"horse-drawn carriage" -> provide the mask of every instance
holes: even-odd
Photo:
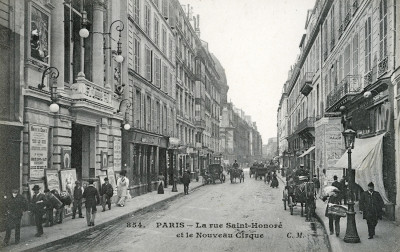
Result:
[[[303,217],[304,213],[303,212],[303,206],[305,207],[306,221],[310,221],[312,216],[314,215],[315,207],[314,186],[313,182],[309,182],[307,176],[299,176],[294,180],[290,180],[285,188],[283,192],[283,198],[284,208],[286,211],[286,203],[290,209],[290,214],[293,215],[293,210],[296,205],[300,202],[301,210],[301,216]]]
[[[209,167],[209,174],[211,175],[212,179],[212,183],[216,184],[215,183],[215,180],[219,179],[221,183],[224,183],[225,181],[225,176],[223,172],[223,167],[219,164],[210,164]]]
[[[241,184],[242,180],[244,183],[244,174],[243,169],[236,167],[233,168],[229,169],[228,172],[230,176],[231,183],[236,182],[236,178],[238,178]]]

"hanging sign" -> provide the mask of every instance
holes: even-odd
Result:
[[[114,169],[116,171],[120,171],[121,169],[121,148],[122,150],[121,143],[121,138],[119,137],[114,137],[114,148],[113,146],[114,155],[113,153]]]
[[[29,129],[29,139],[30,137],[29,145],[29,149],[30,179],[42,179],[44,176],[44,170],[47,169],[48,157],[48,127],[44,126],[30,124]]]

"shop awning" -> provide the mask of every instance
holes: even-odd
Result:
[[[383,164],[383,138],[384,134],[364,139],[356,139],[355,142],[351,157],[352,161],[352,168],[355,169],[355,182],[361,186],[365,191],[368,187],[368,183],[373,182],[375,185],[375,190],[380,193],[385,203],[389,202],[384,188],[383,179],[382,162]],[[334,166],[336,168],[348,168],[348,155],[347,150],[343,155],[337,162]]]
[[[311,147],[302,154],[298,157],[303,157],[310,153],[311,151],[315,149],[315,146],[313,146]]]

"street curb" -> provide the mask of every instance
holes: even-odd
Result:
[[[328,242],[327,247],[329,252],[333,252],[330,239],[328,233],[327,234],[327,229],[325,224],[324,222],[319,215],[315,212],[315,217],[318,221],[323,227],[325,232],[324,231],[324,235],[326,239]],[[283,183],[285,184],[285,182],[281,176],[277,176],[282,182]]]
[[[67,242],[74,239],[79,238],[95,231],[99,229],[103,228],[108,225],[111,225],[121,220],[129,217],[133,215],[141,212],[152,211],[157,208],[169,201],[172,201],[184,195],[184,191],[170,197],[154,203],[145,207],[134,210],[123,215],[110,220],[79,232],[63,238],[50,242],[31,248],[24,250],[20,250],[22,251],[31,252],[36,251],[40,251],[58,244]],[[201,184],[188,190],[192,192],[201,187],[205,185]]]

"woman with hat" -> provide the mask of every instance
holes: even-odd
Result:
[[[117,206],[121,206],[122,208],[125,204],[125,201],[127,197],[129,184],[129,180],[130,179],[126,178],[126,170],[123,170],[120,172],[120,176],[117,181],[117,194],[118,198],[117,202]]]
[[[39,185],[33,185],[35,186],[31,189],[34,193],[33,197],[32,198],[30,208],[31,206],[31,211],[33,212],[35,221],[37,232],[35,235],[36,237],[40,237],[43,233],[42,218],[45,213],[45,209],[46,201],[45,196],[44,194],[40,192],[40,188]]]

